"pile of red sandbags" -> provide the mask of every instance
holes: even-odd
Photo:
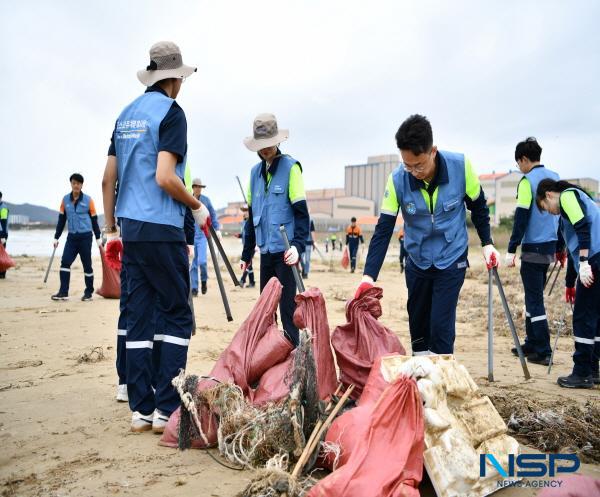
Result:
[[[421,400],[415,380],[407,377],[400,377],[391,383],[387,383],[380,372],[381,358],[377,358],[373,367],[358,406],[344,413],[334,421],[326,435],[326,441],[339,445],[341,452],[335,468],[333,455],[329,454],[325,459],[324,466],[335,470],[311,489],[307,497],[363,497],[375,495],[379,497],[419,497],[418,487],[422,479],[424,442],[424,425]]]
[[[120,270],[112,267],[106,262],[106,255],[103,247],[100,247],[100,251],[102,266],[102,286],[95,292],[105,298],[116,299],[120,299]]]
[[[0,243],[0,272],[4,272],[11,268],[15,266],[14,260],[10,257],[2,243]]]
[[[383,290],[377,287],[373,287],[364,292],[359,298],[349,301],[346,307],[346,315],[347,323],[335,328],[331,340],[336,356],[340,372],[340,380],[346,389],[351,383],[356,386],[350,398],[358,399],[367,380],[373,363],[379,357],[394,353],[405,355],[405,350],[396,335],[377,320],[382,314],[380,301],[383,295]]]

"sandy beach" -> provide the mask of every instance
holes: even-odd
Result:
[[[114,366],[118,302],[95,296],[93,302],[80,302],[83,289],[83,272],[79,260],[72,266],[71,301],[58,303],[49,299],[58,287],[57,260],[47,285],[42,283],[48,257],[15,257],[16,265],[0,283],[0,442],[3,448],[0,454],[0,483],[3,496],[99,496],[103,495],[154,496],[233,496],[243,488],[252,473],[233,471],[220,466],[202,451],[183,452],[158,446],[158,436],[149,433],[133,434],[129,432],[130,412],[127,405],[115,401],[116,374]],[[487,275],[476,252],[472,257],[457,313],[456,356],[486,393],[518,392],[528,399],[584,404],[588,399],[600,399],[600,390],[566,390],[555,385],[556,377],[571,370],[572,336],[560,336],[553,371],[549,376],[545,367],[530,364],[531,380],[524,381],[518,359],[510,354],[511,341],[502,314],[500,301],[496,299],[495,382],[491,386],[487,380]],[[208,371],[254,304],[259,290],[227,287],[234,318],[232,324],[226,321],[215,279],[211,272],[208,294],[194,299],[198,330],[189,347],[188,372],[203,374]],[[327,300],[330,328],[344,323],[344,303],[353,293],[361,275],[344,272],[337,261],[332,269],[315,258],[313,268],[306,285],[319,287]],[[384,290],[382,321],[397,334],[405,347],[410,348],[406,307],[406,287],[396,262],[388,262],[379,281]],[[522,294],[517,269],[501,269],[518,326],[522,322]],[[548,309],[552,328],[566,320],[569,329],[570,313],[563,301],[562,274]],[[498,495],[536,495],[534,490],[506,489]],[[581,472],[600,478],[598,465],[582,464]],[[95,258],[96,288],[101,284],[100,260]],[[96,361],[100,352],[105,358]],[[234,248],[234,239],[227,243]]]

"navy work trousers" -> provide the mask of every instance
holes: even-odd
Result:
[[[80,233],[68,234],[61,261],[60,272],[60,288],[59,293],[68,295],[69,291],[71,266],[78,254],[83,265],[85,286],[85,294],[92,295],[94,290],[93,283],[93,272],[91,255],[92,237],[92,232]]]
[[[575,345],[575,351],[573,355],[574,367],[572,372],[579,376],[586,377],[592,374],[598,377],[600,354],[600,271],[599,267],[593,267],[594,284],[588,289],[577,279],[575,304],[573,314],[573,326]]]
[[[351,268],[352,272],[356,269],[357,255],[359,244],[359,240],[357,239],[350,239],[348,245]]]
[[[190,290],[187,248],[184,242],[124,242],[123,264],[126,272],[128,296],[127,305],[126,371],[130,409],[146,415],[152,413],[155,408],[169,416],[179,404],[179,396],[170,381],[186,366],[188,347],[193,324],[188,298]],[[161,342],[159,357],[152,353],[156,342]],[[154,393],[152,389],[153,384],[157,387]],[[156,320],[160,314],[160,325]],[[162,332],[155,332],[159,326]]]
[[[275,276],[279,281],[283,287],[279,306],[280,310],[281,320],[285,334],[288,339],[294,346],[298,346],[299,336],[299,331],[293,322],[293,316],[295,309],[296,284],[291,267],[284,263],[283,251],[278,253],[269,253],[261,254],[260,261],[260,291],[262,291],[270,279]]]
[[[529,350],[541,356],[547,356],[551,354],[551,350],[548,324],[544,301],[544,286],[546,281],[549,264],[541,264],[521,261],[520,273],[522,278],[524,289],[526,313],[526,330],[525,351]]]
[[[464,282],[467,263],[466,259],[462,264],[455,263],[447,269],[440,270],[432,266],[425,270],[421,269],[408,257],[405,271],[408,294],[407,308],[409,316],[409,325],[413,355],[422,355],[430,353],[441,354],[452,354],[454,349],[456,310],[460,290]]]
[[[124,265],[122,265],[120,276],[120,287],[121,291],[120,295],[119,310],[120,311],[117,328],[116,368],[118,377],[119,385],[127,383],[126,370],[126,348],[127,326],[127,302],[128,298],[127,281],[127,273]]]

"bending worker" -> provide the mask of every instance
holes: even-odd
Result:
[[[256,244],[260,250],[260,292],[272,277],[276,276],[283,287],[280,303],[281,320],[286,337],[294,346],[298,346],[299,332],[293,321],[295,302],[296,286],[291,266],[298,264],[299,256],[304,250],[309,231],[309,218],[300,162],[288,155],[282,154],[278,145],[287,139],[289,134],[289,130],[279,130],[275,116],[271,114],[260,114],[255,118],[253,126],[253,136],[245,139],[244,143],[249,150],[257,152],[260,160],[251,170],[250,183],[247,195],[250,222],[246,224],[247,229],[242,256],[242,270],[246,270],[251,263]],[[291,246],[286,252],[280,226],[284,226]]]
[[[138,78],[147,91],[125,107],[116,121],[104,175],[103,188],[108,254],[111,245],[120,243],[114,215],[120,220],[123,249],[123,263],[127,280],[126,371],[129,406],[132,411],[131,430],[137,432],[151,430],[162,433],[170,415],[180,403],[179,396],[170,382],[186,365],[188,347],[193,325],[192,315],[188,300],[190,291],[188,259],[184,223],[186,205],[191,209],[194,220],[203,228],[210,214],[204,205],[187,191],[183,181],[187,148],[187,122],[183,110],[175,101],[184,79],[192,75],[197,69],[184,65],[179,47],[171,42],[158,42],[150,48],[150,63],[145,70],[138,71]],[[153,367],[152,354],[156,327],[155,310],[160,313],[161,344],[160,355]],[[115,186],[118,180],[119,191],[115,210]],[[154,391],[152,387],[153,374],[156,374]]]
[[[561,387],[572,388],[591,388],[596,384],[600,384],[599,362],[600,358],[600,208],[585,191],[578,186],[567,182],[544,179],[538,184],[536,202],[539,208],[555,215],[560,215],[562,223],[562,233],[571,259],[578,275],[578,281],[575,289],[573,319],[573,328],[575,347],[573,358],[574,366],[571,374],[558,378],[557,382]],[[571,300],[572,294],[567,286],[567,299]]]
[[[198,296],[198,266],[200,269],[201,291],[203,295],[207,293],[207,282],[208,278],[207,263],[207,241],[206,234],[196,225],[194,237],[194,254],[190,270],[192,291],[193,296]],[[192,183],[193,195],[195,198],[199,199],[201,203],[207,207],[210,215],[210,221],[216,232],[217,236],[221,239],[220,227],[215,210],[209,198],[202,194],[202,189],[206,187],[199,178],[195,178]]]
[[[360,226],[358,226],[356,221],[356,217],[352,217],[350,226],[347,227],[346,234],[346,239],[345,244],[349,247],[349,251],[351,266],[351,273],[355,273],[356,265],[357,255],[359,244],[364,244],[364,240]]]
[[[60,274],[60,287],[59,292],[51,296],[52,300],[68,300],[71,266],[78,254],[83,265],[85,286],[84,294],[80,300],[87,301],[92,299],[94,289],[93,284],[94,279],[91,255],[92,237],[92,231],[95,236],[98,246],[102,245],[101,237],[95,205],[93,199],[82,192],[84,177],[78,173],[70,175],[71,193],[65,195],[60,205],[59,216],[54,237],[53,246],[57,247],[65,225],[68,225],[68,234],[61,261]]]
[[[468,263],[468,234],[466,224],[466,207],[471,211],[471,217],[483,247],[483,255],[488,269],[498,265],[499,256],[491,237],[488,208],[483,190],[471,162],[462,154],[438,150],[433,144],[431,124],[423,115],[412,115],[402,123],[395,137],[403,163],[392,172],[388,180],[381,207],[381,213],[370,244],[362,281],[355,294],[356,299],[377,280],[394,228],[397,215],[401,209],[404,223],[405,244],[408,255],[405,274],[408,291],[408,313],[413,355],[454,353],[456,307],[460,290],[463,284]]]
[[[535,194],[539,183],[546,178],[558,180],[558,174],[546,168],[540,162],[542,149],[535,138],[530,137],[518,143],[515,150],[515,159],[519,168],[524,175],[520,181],[517,190],[517,206],[515,211],[513,228],[506,256],[506,265],[514,268],[517,248],[522,242],[520,272],[524,288],[526,313],[526,338],[522,348],[529,362],[548,366],[550,361],[551,351],[548,322],[544,302],[544,290],[549,266],[556,258],[564,268],[566,253],[557,251],[559,217],[539,209],[534,201]],[[511,350],[514,355],[518,355],[516,347]]]

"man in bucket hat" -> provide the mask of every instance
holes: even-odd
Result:
[[[184,228],[184,214],[187,206],[191,209],[195,222],[205,228],[210,213],[202,203],[187,191],[183,182],[187,148],[187,124],[184,112],[175,101],[184,79],[195,72],[196,68],[184,65],[179,47],[171,42],[158,42],[150,48],[150,65],[137,73],[138,78],[147,88],[145,93],[126,106],[117,119],[113,133],[103,180],[103,192],[107,242],[106,255],[117,253],[122,240],[123,252],[122,263],[127,280],[126,357],[127,392],[132,415],[131,430],[137,432],[151,430],[161,433],[170,415],[179,404],[178,395],[170,382],[186,364],[188,346],[193,324],[188,298],[189,292],[188,258]],[[164,321],[160,356],[153,371],[152,351],[155,338],[155,326],[151,318],[157,310]],[[115,216],[119,218],[121,230],[120,237],[115,222]],[[156,377],[154,392],[152,387],[153,373]],[[115,203],[115,188],[119,193]]]
[[[253,126],[253,136],[244,139],[245,146],[253,152],[257,153],[261,161],[252,168],[247,196],[249,210],[241,266],[244,271],[250,266],[256,244],[260,250],[260,292],[274,275],[278,278],[283,287],[280,303],[280,313],[285,335],[295,347],[298,343],[299,332],[293,321],[295,306],[296,285],[291,267],[297,264],[309,233],[309,218],[300,163],[289,155],[282,154],[278,145],[289,137],[288,130],[279,129],[274,114],[260,114],[255,118]],[[286,251],[280,228],[282,224],[285,228],[292,247]]]

